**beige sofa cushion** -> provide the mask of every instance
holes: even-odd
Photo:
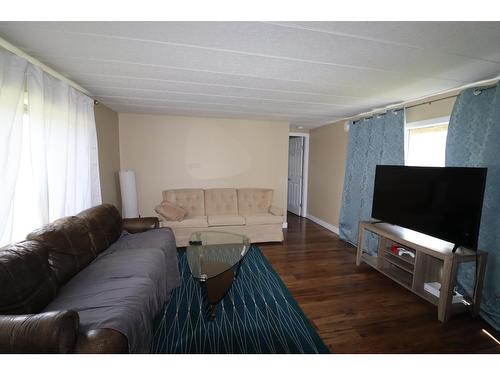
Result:
[[[248,214],[263,213],[268,213],[272,202],[273,194],[273,190],[269,189],[249,188],[244,189],[237,189],[238,205],[238,213],[244,216]]]
[[[167,201],[163,201],[160,205],[156,206],[155,209],[156,213],[160,215],[164,218],[169,221],[180,221],[184,219],[187,215],[187,211],[181,207]]]
[[[168,202],[169,202],[181,207],[187,211],[186,217],[188,218],[196,216],[205,216],[205,212],[204,191],[201,189],[176,189],[174,190],[169,190],[163,191],[163,199]]]
[[[181,221],[162,221],[162,226],[164,227],[179,228],[204,228],[208,227],[208,223],[207,218],[206,216],[196,216],[188,218],[187,218]]]
[[[208,189],[204,191],[205,197],[205,210],[207,216],[214,215],[238,215],[237,196],[236,189],[226,188],[220,188],[218,189]]]
[[[272,224],[283,223],[284,218],[282,217],[284,216],[278,216],[268,213],[262,213],[260,214],[253,214],[245,215],[245,220],[247,225],[255,225]]]
[[[220,226],[241,225],[245,225],[245,218],[241,216],[235,215],[209,215],[208,218],[208,226]]]

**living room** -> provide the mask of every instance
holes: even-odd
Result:
[[[154,14],[95,17],[62,13],[55,20],[42,9],[40,18],[2,17],[0,24],[0,163],[2,202],[0,206],[0,354],[104,354],[110,364],[121,361],[111,354],[160,354],[148,364],[153,371],[173,358],[201,367],[219,359],[206,354],[222,354],[229,365],[256,362],[250,357],[231,354],[331,354],[324,356],[262,356],[262,366],[285,366],[303,370],[321,359],[325,373],[341,354],[488,354],[483,364],[497,365],[500,348],[498,209],[498,151],[499,131],[500,21],[484,18],[464,7],[459,15],[431,22],[427,15],[355,18],[351,12],[339,18],[313,13],[278,15],[278,8],[266,6],[265,17],[250,12],[221,18],[217,12],[187,19],[185,14],[166,20]],[[140,371],[145,356],[130,355],[131,367],[123,371]],[[448,359],[442,355],[421,357],[431,366]],[[62,357],[84,362],[87,355]],[[467,359],[456,371],[470,369]]]

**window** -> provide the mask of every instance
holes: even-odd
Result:
[[[405,135],[405,164],[411,166],[430,166],[443,167],[445,164],[445,154],[449,117],[439,118],[406,124]]]

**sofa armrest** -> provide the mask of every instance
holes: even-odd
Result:
[[[269,210],[269,214],[270,213],[276,216],[283,216],[283,210],[279,207],[274,206],[270,206]]]
[[[99,329],[92,330],[85,332],[81,332],[76,343],[75,353],[82,354],[115,354],[128,353],[128,339],[121,333],[112,329],[101,328]]]
[[[123,229],[130,233],[137,233],[142,232],[153,229],[159,229],[159,221],[157,217],[145,217],[143,218],[129,218],[123,219],[122,223]]]
[[[79,327],[79,317],[77,312],[73,311],[54,311],[45,313],[24,315],[0,315],[0,353],[69,353],[73,352],[78,335]]]

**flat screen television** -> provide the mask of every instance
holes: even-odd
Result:
[[[456,247],[461,246],[477,251],[477,247],[487,170],[486,168],[393,166],[377,165],[375,178],[372,211],[372,218],[410,229],[453,243]]]

